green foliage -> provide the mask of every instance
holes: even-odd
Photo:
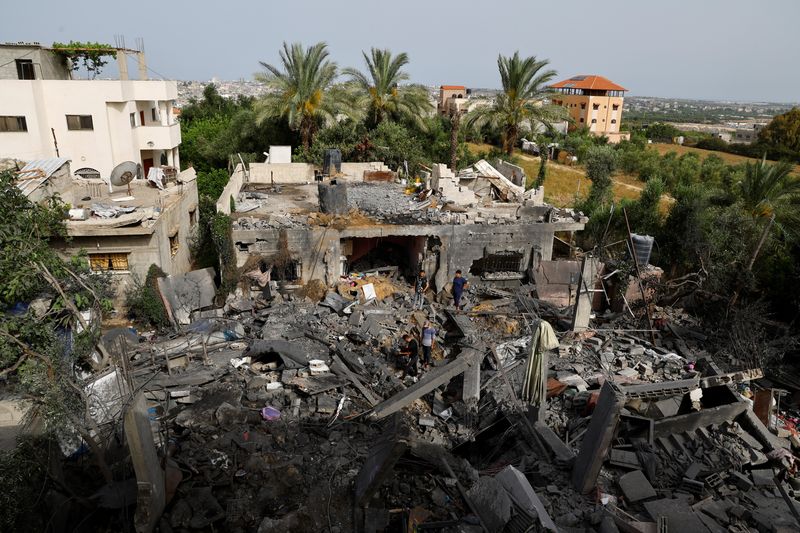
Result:
[[[42,493],[47,481],[47,471],[52,454],[57,454],[57,443],[42,437],[29,437],[21,440],[16,448],[10,451],[0,451],[0,491],[0,507],[3,511],[0,515],[0,531],[46,531],[48,527],[48,516],[41,512]]]
[[[54,42],[52,47],[57,53],[70,62],[74,71],[84,68],[91,79],[96,78],[108,62],[103,58],[116,55],[116,49],[109,45],[96,42],[83,42],[71,41],[68,43],[62,43]]]
[[[126,295],[126,304],[128,308],[128,317],[144,327],[152,327],[158,329],[162,329],[169,326],[169,319],[157,285],[157,279],[165,277],[166,273],[155,264],[151,264],[143,283],[137,279]]]
[[[320,125],[326,122],[332,123],[340,113],[348,111],[352,106],[352,94],[333,86],[338,70],[336,63],[328,59],[329,54],[325,43],[321,42],[304,49],[300,42],[289,45],[284,42],[280,55],[281,65],[279,67],[263,62],[259,62],[266,72],[256,76],[270,91],[260,99],[256,107],[259,122],[271,119],[284,118],[292,129],[300,132],[303,148],[308,150]]]
[[[775,151],[789,155],[793,153],[796,160],[800,153],[800,109],[796,107],[785,113],[774,117],[770,123],[760,131],[758,137],[759,143]]]
[[[546,178],[546,170],[549,153],[545,146],[540,152],[540,164],[536,181],[533,188],[538,188],[544,186]]]
[[[648,126],[645,130],[645,134],[647,137],[655,142],[664,142],[671,143],[675,137],[679,136],[683,133],[671,124],[658,122]]]
[[[407,54],[401,53],[395,56],[388,50],[372,48],[370,55],[362,53],[367,67],[367,75],[354,68],[345,68],[342,73],[349,76],[359,93],[359,107],[366,108],[366,125],[370,128],[376,127],[385,119],[414,121],[421,128],[422,118],[432,108],[426,89],[421,86],[400,86],[410,78],[402,69],[409,61]]]
[[[232,221],[229,216],[221,213],[217,213],[212,216],[209,222],[211,240],[214,246],[219,259],[220,277],[220,286],[218,292],[218,297],[223,300],[230,293],[234,290],[238,280],[238,271],[236,263],[236,257],[232,235]]]
[[[565,117],[565,111],[562,107],[549,104],[543,104],[542,100],[551,94],[546,86],[556,75],[555,71],[546,69],[548,60],[537,60],[535,56],[523,58],[516,51],[512,57],[498,56],[498,67],[501,79],[502,90],[497,96],[492,105],[479,107],[467,114],[465,121],[466,127],[479,129],[486,126],[500,133],[504,152],[511,156],[525,125],[531,122],[542,124],[549,129],[552,123]]]
[[[587,150],[586,156],[584,161],[588,178],[593,182],[591,188],[587,201],[589,205],[602,205],[607,203],[611,200],[612,186],[612,181],[611,177],[616,167],[616,154],[613,148],[606,146],[595,146]]]
[[[199,196],[206,196],[213,199],[218,199],[229,180],[229,176],[227,170],[221,168],[217,168],[206,172],[197,172],[197,187]]]

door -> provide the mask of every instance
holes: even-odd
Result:
[[[140,111],[140,125],[144,126],[145,124],[145,113],[144,111]]]
[[[154,166],[154,160],[151,156],[151,158],[142,159],[142,164],[144,172],[144,177],[146,178],[149,172],[149,169]]]

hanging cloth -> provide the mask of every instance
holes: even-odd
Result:
[[[546,398],[546,387],[544,378],[546,370],[543,366],[544,360],[543,354],[547,351],[557,348],[559,343],[552,326],[546,321],[540,320],[538,326],[534,329],[526,369],[522,392],[522,398],[532,404],[539,406],[543,405]]]

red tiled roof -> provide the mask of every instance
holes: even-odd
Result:
[[[466,86],[450,85],[442,85],[439,89],[446,90],[466,90]]]
[[[552,88],[565,88],[586,89],[599,90],[622,91],[628,91],[625,88],[612,82],[603,76],[593,75],[579,75],[556,83],[550,86]]]

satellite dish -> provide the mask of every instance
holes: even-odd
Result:
[[[116,166],[112,171],[110,177],[110,184],[117,186],[127,186],[128,195],[132,195],[130,184],[136,178],[142,179],[143,173],[141,165],[132,161],[126,161]]]

